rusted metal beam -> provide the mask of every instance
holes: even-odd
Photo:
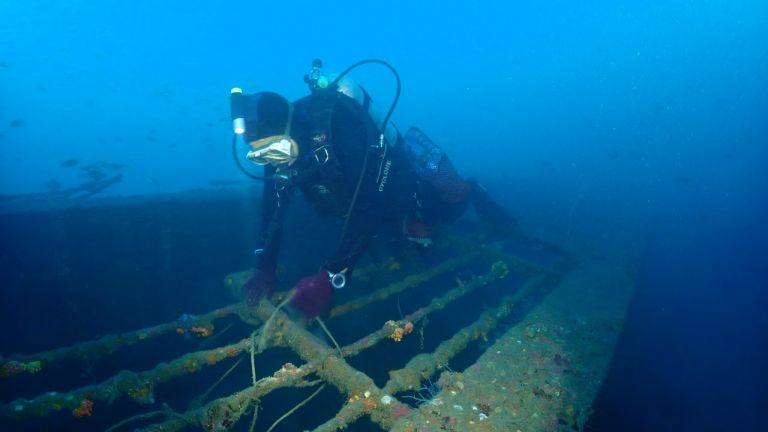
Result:
[[[300,369],[304,371],[314,371],[350,398],[337,416],[327,422],[323,427],[349,424],[365,414],[370,415],[373,421],[386,428],[408,412],[408,407],[390,396],[396,387],[379,389],[368,376],[350,366],[325,344],[319,341],[293,322],[283,312],[277,312],[277,317],[269,332],[275,336],[275,344],[289,346],[308,363]],[[251,338],[224,347],[191,353],[143,372],[124,371],[100,384],[81,388],[65,394],[48,393],[30,401],[21,399],[0,407],[0,416],[17,419],[44,415],[55,410],[76,409],[84,400],[95,401],[112,400],[126,393],[140,402],[152,401],[152,391],[155,385],[185,374],[191,373],[206,365],[213,365],[224,359],[241,354],[250,347]],[[331,315],[339,316],[419,285],[487,253],[469,252],[379,290],[368,296],[335,308]],[[143,340],[178,328],[179,322],[173,322],[118,336],[106,337],[99,340],[43,353],[50,361],[82,356],[83,350],[94,349],[97,356],[112,352],[121,346]],[[457,286],[401,320],[400,324],[417,321],[482,286],[506,275],[510,269],[507,263],[498,261],[488,273]],[[192,319],[197,323],[205,323],[217,318],[235,314],[243,321],[255,325],[267,319],[274,310],[272,304],[265,301],[257,308],[248,308],[241,304],[231,305]],[[251,396],[260,397],[271,391],[269,386],[261,385],[258,392],[251,388],[219,400],[217,405],[209,404],[205,407],[226,406],[230,421],[234,422],[242,413],[232,407],[248,408],[244,401]],[[391,335],[393,326],[387,325],[358,341],[343,348],[344,357],[356,355]],[[191,418],[199,425],[211,424],[218,411],[214,410],[204,413],[198,410],[170,418],[158,430],[171,430],[168,425],[184,426]],[[527,274],[545,272],[542,268],[513,261],[513,269]],[[452,346],[466,345],[467,341],[462,342],[454,341]]]
[[[484,275],[475,278],[467,282],[460,284],[447,292],[442,296],[434,299],[427,305],[413,312],[396,323],[402,325],[408,322],[417,322],[425,316],[442,309],[452,302],[475,290],[476,289],[508,274],[508,267],[503,262],[499,261],[494,263],[490,271]],[[357,355],[362,350],[372,347],[385,338],[389,337],[393,330],[391,325],[386,324],[381,328],[357,341],[342,348],[345,357]]]
[[[375,385],[372,379],[365,374],[353,368],[332,349],[292,322],[284,313],[277,311],[274,323],[275,331],[269,330],[280,343],[288,345],[301,357],[308,362],[320,360],[317,370],[317,374],[348,397],[348,404],[360,405],[374,422],[385,429],[390,428],[397,419],[408,414],[409,408]],[[476,289],[506,275],[508,271],[506,265],[497,261],[489,272],[451,290],[441,297],[433,300],[426,306],[409,315],[405,320],[417,320],[428,314],[441,309],[451,302]],[[372,346],[387,336],[392,329],[386,325],[381,329],[376,331],[359,341],[342,349],[345,356],[357,354],[362,350]],[[257,312],[262,320],[267,320],[274,311],[274,307],[268,302],[262,302]],[[350,421],[357,417],[358,408],[350,408],[339,412],[344,415],[350,414]],[[346,418],[334,420],[340,424],[346,422]]]
[[[442,274],[454,269],[459,265],[465,264],[478,256],[477,252],[460,255],[454,258],[445,261],[420,273],[413,274],[405,277],[401,281],[380,289],[364,297],[359,298],[338,306],[331,309],[330,316],[332,318],[360,309],[372,303],[384,300],[394,295],[402,292],[406,290],[420,285]]]
[[[167,363],[160,363],[156,367],[142,372],[122,371],[116,375],[98,384],[82,387],[73,391],[64,393],[52,392],[46,393],[32,400],[18,399],[8,404],[0,405],[0,417],[10,418],[18,420],[38,416],[43,416],[55,411],[66,410],[74,410],[85,400],[92,401],[112,401],[123,395],[127,395],[141,404],[153,402],[153,394],[154,386],[180,376],[197,372],[203,367],[212,366],[226,359],[234,357],[248,351],[250,346],[250,338],[245,338],[239,342],[215,349],[199,351],[187,354]]]
[[[196,426],[209,431],[227,430],[237,422],[252,407],[258,409],[257,405],[260,398],[276,389],[291,387],[304,387],[318,384],[318,381],[307,381],[307,376],[314,371],[314,367],[306,365],[300,368],[288,363],[272,375],[258,380],[256,384],[234,394],[214,400],[199,408],[187,412],[179,416],[172,416],[162,423],[154,424],[141,430],[145,432],[174,432],[182,429],[187,426]]]
[[[46,364],[69,359],[86,359],[93,360],[112,353],[123,347],[138,343],[168,333],[176,331],[182,324],[178,320],[175,321],[121,334],[105,336],[99,339],[56,349],[50,351],[33,354],[18,354],[5,358],[0,358],[0,370],[13,368],[15,364],[27,364],[39,362],[42,368]],[[202,327],[208,325],[215,320],[237,313],[243,306],[239,303],[223,307],[199,316],[194,317],[184,322],[183,326],[198,326]],[[9,378],[15,374],[8,373],[1,377]],[[38,371],[28,371],[33,373]]]
[[[389,371],[390,379],[385,385],[383,390],[391,395],[405,390],[418,389],[423,381],[430,378],[437,371],[447,365],[450,360],[466,348],[469,343],[480,338],[484,338],[505,318],[512,312],[515,304],[554,280],[545,276],[539,276],[529,280],[513,295],[504,297],[499,305],[495,308],[484,311],[474,322],[460,330],[450,338],[440,343],[433,353],[421,354],[413,357],[402,369]]]

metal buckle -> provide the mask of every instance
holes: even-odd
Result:
[[[318,164],[323,165],[329,161],[330,159],[330,155],[327,148],[327,144],[314,150],[313,154],[315,159]],[[324,153],[324,157],[322,161],[319,155],[321,151]]]
[[[328,271],[328,275],[330,280],[331,285],[336,289],[343,289],[346,284],[346,278],[343,272],[335,273]]]

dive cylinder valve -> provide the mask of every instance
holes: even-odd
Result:
[[[241,135],[245,133],[244,106],[244,99],[243,90],[237,87],[231,88],[230,103],[231,118],[233,123],[233,130],[236,135]]]
[[[312,63],[310,72],[304,76],[304,80],[308,85],[311,90],[322,89],[327,88],[330,81],[328,77],[322,74],[321,68],[324,66],[321,59],[315,58]]]

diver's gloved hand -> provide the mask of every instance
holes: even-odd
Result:
[[[330,301],[333,290],[331,284],[329,275],[327,271],[322,270],[316,274],[303,278],[297,283],[295,291],[290,301],[291,305],[299,310],[304,314],[306,318],[314,318],[326,309]]]
[[[257,269],[254,273],[244,285],[242,288],[242,295],[247,304],[252,305],[257,305],[262,298],[271,296],[275,288],[277,279],[275,269]]]

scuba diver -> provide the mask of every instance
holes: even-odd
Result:
[[[342,232],[336,251],[317,273],[300,279],[289,302],[307,318],[312,318],[327,310],[334,290],[343,288],[348,282],[355,264],[374,236],[386,230],[397,230],[414,242],[425,247],[431,244],[432,227],[459,219],[471,202],[484,221],[495,224],[512,224],[514,219],[489,197],[485,189],[473,180],[464,180],[456,172],[446,154],[420,130],[414,127],[403,134],[389,121],[400,94],[400,79],[394,68],[385,62],[371,59],[356,63],[337,76],[329,77],[321,73],[322,62],[315,60],[305,79],[311,90],[310,94],[292,103],[273,91],[245,95],[239,87],[231,90],[231,106],[234,129],[233,154],[239,167],[249,176],[263,181],[261,238],[263,243],[254,274],[243,286],[243,296],[251,306],[271,295],[276,285],[277,261],[288,205],[294,192],[300,190],[308,202],[322,214],[343,218]],[[377,63],[391,69],[397,81],[397,91],[393,102],[382,121],[374,108],[370,97],[364,89],[344,77],[354,68],[365,63]],[[260,177],[248,173],[241,164],[235,146],[238,135],[251,147],[245,159],[264,168],[264,175]]]

